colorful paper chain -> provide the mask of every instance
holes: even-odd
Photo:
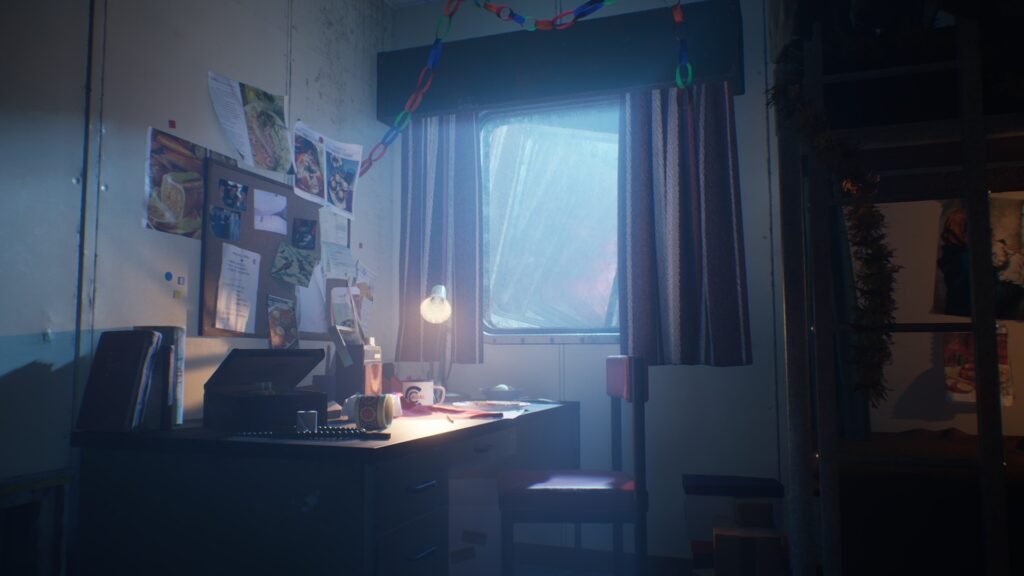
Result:
[[[426,64],[420,72],[415,89],[407,100],[404,107],[384,136],[370,151],[360,165],[359,176],[363,176],[370,168],[386,154],[388,148],[408,125],[414,112],[420,105],[433,80],[434,69],[439,61],[443,42],[451,28],[452,20],[464,0],[447,0],[435,27],[435,39],[431,47]],[[614,4],[617,0],[588,0],[574,9],[563,11],[550,19],[542,20],[518,14],[511,8],[505,5],[473,0],[475,6],[491,12],[501,20],[515,23],[529,31],[564,30],[604,7]],[[693,68],[689,61],[686,40],[680,36],[679,62],[675,72],[676,85],[682,90],[693,84]],[[683,19],[681,0],[671,9],[677,28],[681,26]],[[686,70],[685,78],[681,74]]]

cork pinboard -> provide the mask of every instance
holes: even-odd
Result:
[[[275,297],[294,301],[298,309],[296,286],[272,271],[279,249],[283,244],[305,256],[313,255],[318,262],[320,255],[319,205],[296,196],[290,186],[214,160],[207,160],[202,245],[200,308],[201,316],[199,335],[261,338],[268,339],[268,302]],[[255,314],[254,332],[238,332],[217,327],[217,301],[223,250],[226,243],[259,254],[258,290],[255,302],[251,303],[250,314]],[[325,333],[299,332],[299,339],[326,340],[330,337]],[[316,222],[310,234],[310,222]],[[283,211],[276,209],[283,205]]]

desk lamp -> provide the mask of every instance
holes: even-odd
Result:
[[[445,286],[440,284],[433,287],[429,296],[423,300],[420,307],[421,317],[428,323],[441,325],[448,321],[452,313],[452,308],[448,299]],[[442,335],[439,339],[440,357],[440,364],[437,376],[438,383],[443,386],[446,366],[448,327],[442,328]]]

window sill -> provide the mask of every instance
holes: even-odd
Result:
[[[541,345],[545,344],[570,345],[618,344],[620,339],[618,334],[494,334],[484,333],[484,343],[492,345]]]

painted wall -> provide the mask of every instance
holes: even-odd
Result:
[[[4,175],[0,182],[0,228],[4,246],[0,251],[0,394],[0,480],[68,466],[75,341],[78,241],[82,173],[88,4],[84,2],[46,1],[8,5],[0,24],[0,76],[5,80],[0,91],[0,166]]]
[[[685,503],[681,486],[681,473],[743,474],[778,477],[779,382],[781,334],[777,319],[780,305],[775,290],[775,209],[769,168],[768,125],[765,96],[763,4],[760,0],[742,0],[747,93],[735,99],[737,121],[754,364],[743,368],[663,367],[653,368],[647,429],[651,499],[650,548],[652,554],[689,557],[689,537],[710,538],[711,521],[723,509],[696,501]],[[604,357],[618,352],[618,345],[487,345],[484,365],[454,367],[451,388],[474,394],[478,388],[505,383],[544,397],[578,400],[582,403],[582,465],[602,468],[610,465],[609,405],[604,390]],[[443,2],[396,11],[394,49],[428,45],[434,38],[434,26]],[[457,14],[448,39],[454,40],[513,31],[517,28],[466,2]],[[669,3],[658,0],[619,2],[596,13],[593,17],[605,17],[632,11],[666,7]],[[546,0],[523,0],[515,6],[517,12],[545,17],[554,16],[556,3]],[[608,530],[588,529],[584,544],[589,547],[609,548]],[[522,541],[551,542],[551,530],[522,537]],[[571,542],[563,531],[563,542]],[[494,81],[501,82],[499,70]],[[443,54],[439,66],[445,66]]]
[[[145,324],[174,324],[187,326],[186,418],[200,416],[203,383],[230,347],[266,347],[263,340],[197,338],[200,242],[143,229],[148,126],[153,126],[221,152],[231,151],[212,109],[207,88],[207,71],[211,70],[289,97],[289,120],[302,119],[316,129],[338,140],[372,146],[387,129],[375,121],[376,54],[391,43],[392,9],[382,2],[317,0],[184,0],[170,3],[153,0],[98,0],[95,28],[84,238],[83,338],[78,353],[87,360],[102,330]],[[0,293],[0,479],[69,466],[74,399],[83,391],[74,379],[78,229],[83,214],[81,186],[71,181],[82,173],[88,14],[88,2],[50,0],[12,5],[0,23],[0,65],[5,81],[0,93],[0,162],[6,176],[0,184],[0,229],[7,247],[0,254],[5,286]],[[378,274],[377,307],[369,330],[383,341],[394,341],[396,198],[392,155],[361,179],[352,230],[352,251]],[[176,300],[162,277],[166,271],[187,277],[187,297]]]
[[[385,130],[375,119],[376,53],[390,44],[391,10],[381,2],[310,0],[283,2],[278,0],[209,2],[194,0],[171,2],[110,1],[104,24],[104,52],[97,92],[101,146],[96,150],[99,176],[93,191],[98,207],[98,226],[89,248],[95,250],[95,266],[88,271],[95,288],[95,307],[90,322],[97,331],[140,324],[173,324],[187,327],[186,380],[186,418],[201,416],[202,385],[231,347],[267,347],[263,339],[197,337],[201,242],[197,241],[141,228],[148,126],[167,130],[170,120],[177,124],[171,133],[226,154],[232,150],[213,110],[207,90],[208,70],[288,97],[288,123],[301,120],[334,139],[371,146]],[[352,233],[353,254],[378,273],[379,298],[370,331],[385,341],[394,338],[393,227],[394,198],[389,158],[360,180]],[[188,293],[185,299],[174,299],[164,277],[165,272],[187,276]],[[279,181],[281,176],[254,170]],[[321,346],[314,341],[303,346]]]

